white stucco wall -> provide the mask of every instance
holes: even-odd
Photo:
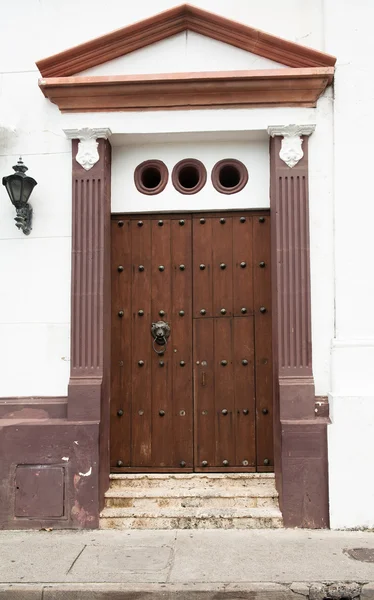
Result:
[[[374,527],[374,479],[369,467],[374,454],[374,313],[372,309],[374,297],[374,280],[371,267],[374,209],[371,178],[373,169],[370,127],[374,102],[373,58],[374,44],[371,25],[374,18],[374,4],[366,0],[342,3],[337,23],[338,0],[325,0],[324,11],[326,50],[334,52],[338,59],[335,82],[334,123],[334,150],[335,292],[335,334],[332,346],[332,376],[330,402],[332,424],[329,428],[329,457],[331,526],[335,528]]]
[[[228,152],[239,152],[249,168],[250,180],[246,191],[260,197],[265,206],[267,165],[265,155],[267,124],[316,122],[316,130],[309,140],[313,360],[317,395],[330,394],[332,424],[329,428],[330,502],[332,527],[374,526],[374,481],[366,467],[374,451],[374,381],[371,375],[374,353],[374,285],[370,270],[372,206],[370,182],[371,162],[369,126],[374,97],[372,70],[374,5],[368,0],[288,0],[245,0],[195,0],[193,4],[280,36],[339,56],[335,84],[319,101],[317,109],[254,109],[236,110],[79,115],[81,126],[108,126],[119,133],[113,137],[113,210],[124,210],[122,189],[131,189],[131,165],[151,152],[171,164],[180,156],[192,155],[192,145],[199,139],[201,157],[212,162]],[[0,123],[16,130],[0,140],[0,177],[9,174],[20,153],[38,183],[30,200],[34,208],[33,232],[27,238],[14,227],[14,210],[0,184],[0,371],[0,396],[66,395],[69,372],[71,201],[71,145],[61,129],[77,126],[76,115],[63,115],[43,97],[37,86],[38,74],[34,61],[176,5],[174,0],[128,2],[109,0],[105,6],[97,0],[19,0],[16,12],[12,1],[3,0],[0,24]],[[150,49],[142,50],[91,72],[150,72],[174,70],[177,58],[187,71],[238,68],[266,68],[271,62],[198,36],[181,34]],[[208,186],[200,200],[210,207],[220,208],[231,197],[213,197]],[[170,183],[163,206],[188,210],[194,208],[178,195],[178,207],[174,205]],[[231,134],[242,130],[258,132],[257,139]],[[117,170],[124,160],[127,166],[123,180]],[[147,210],[134,195],[132,206]],[[202,133],[212,134],[220,132],[215,141]],[[188,198],[188,203],[198,201],[198,196]],[[244,193],[233,202],[244,202]]]
[[[243,141],[201,141],[171,142],[151,143],[114,147],[112,167],[112,212],[167,211],[183,211],[246,208],[268,208],[270,204],[269,199],[269,145],[267,137],[264,133],[259,139]],[[244,189],[233,195],[222,194],[215,190],[211,181],[211,172],[216,162],[225,158],[234,158],[241,161],[247,168],[249,177],[248,182]],[[192,195],[184,195],[176,192],[171,180],[173,167],[181,160],[187,158],[194,158],[200,160],[206,168],[207,174],[206,184],[200,192]],[[162,160],[168,168],[169,179],[164,191],[154,196],[148,196],[140,193],[136,188],[134,182],[134,169],[142,162],[150,159]]]

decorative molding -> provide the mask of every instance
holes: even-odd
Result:
[[[310,67],[333,67],[336,61],[335,57],[278,37],[187,4],[183,4],[136,23],[89,41],[37,62],[42,77],[67,77],[104,63],[187,30],[203,35],[288,66],[297,68]]]
[[[108,139],[111,134],[111,130],[108,128],[87,128],[76,129],[65,129],[64,132],[68,139],[79,139],[78,147],[78,151],[76,155],[76,160],[85,170],[89,170],[98,162],[100,158],[98,150],[98,144],[97,139],[101,138]]]
[[[283,136],[279,156],[291,169],[303,158],[304,154],[302,147],[303,140],[302,136],[306,135],[309,136],[315,131],[315,125],[290,125],[286,126],[268,126],[268,134],[273,137],[278,136]]]
[[[57,105],[62,112],[124,111],[129,110],[192,109],[221,107],[286,106],[315,107],[318,99],[332,80],[334,70],[332,66],[323,68],[277,69],[192,73],[180,73],[85,77],[81,76],[41,79],[39,85],[45,97]]]

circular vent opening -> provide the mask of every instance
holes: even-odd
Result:
[[[141,182],[144,187],[151,190],[157,188],[161,181],[161,173],[159,169],[155,167],[147,167],[142,171],[141,178]]]
[[[215,189],[221,193],[226,194],[231,194],[236,193],[244,188],[248,181],[248,171],[243,163],[235,159],[225,159],[220,161],[213,167],[212,174],[212,183]]]
[[[137,189],[143,194],[152,195],[160,193],[166,186],[168,179],[168,171],[166,166],[162,161],[154,160],[148,160],[137,166],[134,173],[134,182]]]
[[[206,170],[204,164],[195,159],[184,159],[175,165],[172,175],[172,181],[175,188],[178,191],[183,194],[195,194],[203,188],[206,182]]]

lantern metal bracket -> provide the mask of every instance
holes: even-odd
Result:
[[[16,216],[14,220],[16,221],[16,227],[22,230],[25,235],[29,235],[32,229],[32,216],[33,210],[30,204],[24,202],[22,206],[16,206]]]

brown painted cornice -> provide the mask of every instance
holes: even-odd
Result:
[[[209,108],[218,107],[279,106],[296,106],[313,107],[333,77],[334,67],[323,68],[285,69],[196,73],[180,73],[153,75],[112,76],[88,77],[62,77],[42,79],[39,84],[45,96],[59,107],[62,112],[108,111]]]
[[[74,47],[60,53],[38,61],[37,65],[43,78],[67,77],[127,54],[159,41],[187,30],[206,36],[291,67],[298,68],[333,67],[336,61],[335,57],[289,41],[187,4],[183,4],[159,14]]]

